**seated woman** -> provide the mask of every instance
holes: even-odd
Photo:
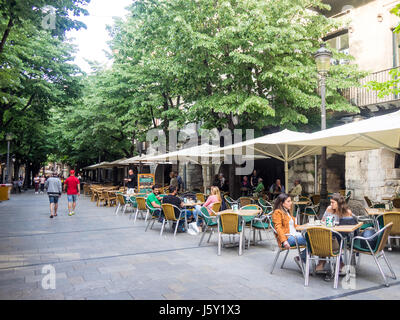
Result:
[[[219,202],[222,204],[222,201],[219,188],[215,186],[212,186],[211,189],[210,195],[202,206],[198,205],[196,205],[194,210],[193,213],[194,217],[197,221],[197,225],[201,227],[202,222],[199,218],[198,220],[197,218],[201,211],[201,207],[205,207],[211,216],[212,212],[211,210],[214,203]]]
[[[276,198],[274,204],[272,219],[273,224],[276,231],[276,237],[279,247],[283,247],[287,249],[296,245],[296,238],[299,245],[306,245],[306,241],[300,232],[296,231],[297,226],[295,222],[295,218],[291,215],[290,210],[292,206],[292,201],[290,196],[284,193],[280,193]],[[303,250],[300,255],[303,262],[305,262],[306,254],[306,250]],[[300,258],[297,256],[294,258],[296,263],[301,270],[300,263]]]
[[[322,218],[322,222],[325,222],[327,216],[333,216],[335,221],[344,224],[355,224],[357,223],[353,217],[352,212],[348,207],[343,196],[338,193],[332,195],[330,202],[330,206],[326,210]],[[316,267],[316,272],[319,273],[323,272],[326,261],[321,260]],[[333,240],[333,249],[339,249],[338,239],[335,237]],[[342,267],[343,269],[344,264],[341,259],[340,268],[340,274],[343,274]]]

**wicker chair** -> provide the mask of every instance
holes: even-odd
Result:
[[[205,200],[205,195],[202,193],[196,193],[196,200],[200,202],[203,202],[204,204]]]
[[[240,197],[238,201],[239,201],[239,205],[241,209],[243,207],[249,205],[253,203],[253,199],[248,197]]]
[[[128,205],[129,204],[125,201],[125,197],[120,193],[116,193],[116,197],[117,205],[115,212],[115,215],[118,215],[119,210],[122,206],[123,208],[123,213],[125,213],[126,208]]]
[[[240,215],[233,213],[224,213],[219,215],[217,220],[218,222],[218,255],[221,255],[222,235],[224,234],[235,235],[239,234],[239,255],[242,255],[243,247],[244,243],[243,238],[244,226],[244,222]]]
[[[135,197],[135,198],[137,205],[136,211],[135,213],[134,224],[136,221],[137,217],[139,213],[144,213],[145,211],[145,223],[147,220],[148,214],[149,212],[147,207],[146,206],[146,199],[143,197]]]
[[[392,201],[393,208],[396,209],[400,209],[400,198],[394,198]]]
[[[386,242],[391,232],[393,222],[391,222],[385,226],[372,236],[368,238],[357,236],[352,239],[350,255],[351,257],[354,252],[361,254],[367,254],[372,256],[385,282],[385,286],[389,286],[387,279],[378,260],[381,257],[383,257],[391,273],[391,278],[396,279],[396,276],[390,264],[385,255],[384,250]],[[373,249],[369,242],[375,238],[378,238]],[[348,266],[346,270],[346,281],[349,277],[350,266]],[[362,245],[363,243],[367,245],[367,249]]]
[[[115,206],[117,201],[116,193],[115,192],[111,192],[107,191],[107,205],[108,207]]]
[[[392,223],[393,225],[387,239],[388,247],[388,251],[392,251],[391,243],[390,239],[400,239],[400,212],[385,212],[385,213],[378,216],[376,220],[378,223],[378,228],[380,229],[384,226],[389,225],[387,224]]]
[[[162,208],[164,215],[164,216],[160,233],[161,237],[164,229],[165,223],[170,222],[171,226],[171,229],[173,229],[173,223],[175,223],[175,227],[174,236],[175,238],[178,227],[180,221],[183,220],[185,221],[185,228],[187,231],[187,220],[185,212],[179,208],[171,204],[161,204]],[[179,210],[179,216],[177,219],[175,214],[175,210]]]
[[[221,206],[221,202],[216,202],[212,204],[211,208],[212,212],[216,215],[216,213],[220,211]]]
[[[312,227],[302,232],[308,244],[306,247],[306,253],[305,280],[305,286],[308,286],[309,282],[309,266],[310,260],[324,260],[326,261],[335,258],[336,262],[334,277],[334,288],[336,289],[338,285],[338,281],[340,268],[340,258],[342,253],[343,247],[343,238],[341,234],[328,228],[324,227]],[[340,240],[338,250],[333,250],[333,234],[337,235]]]
[[[97,200],[96,205],[99,206],[102,202],[103,206],[106,204],[108,195],[107,196],[107,191],[97,191]]]

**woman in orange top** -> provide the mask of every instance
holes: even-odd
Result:
[[[295,218],[291,215],[290,210],[292,206],[292,201],[290,196],[284,193],[280,193],[275,200],[274,205],[274,210],[272,216],[273,227],[276,231],[276,237],[278,242],[278,246],[283,247],[287,249],[296,245],[296,238],[299,245],[306,245],[306,241],[300,232],[296,231],[297,224],[295,222]],[[306,254],[306,250],[303,250],[300,255],[303,262],[305,262]],[[301,270],[300,263],[300,258],[297,256],[294,258],[296,263]]]

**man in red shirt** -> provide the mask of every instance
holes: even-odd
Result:
[[[64,192],[67,192],[69,217],[70,216],[75,214],[76,201],[80,194],[80,183],[79,179],[75,177],[75,172],[74,170],[70,170],[70,176],[65,180],[64,185]]]

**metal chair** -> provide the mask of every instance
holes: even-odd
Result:
[[[270,273],[272,274],[278,259],[281,253],[281,252],[286,251],[286,252],[285,256],[281,265],[281,269],[283,269],[285,261],[286,261],[288,254],[290,250],[297,250],[299,256],[299,258],[301,253],[300,250],[306,246],[299,246],[296,236],[295,238],[296,246],[292,246],[288,249],[287,249],[281,245],[278,244],[278,251],[275,257]],[[276,237],[277,233],[271,220],[270,225],[270,226]],[[304,278],[304,269],[303,262],[300,258],[301,273],[302,272]],[[284,234],[289,238],[290,234]]]
[[[212,212],[216,215],[216,212],[219,212],[221,207],[221,202],[216,202],[212,204],[211,208]]]
[[[147,212],[146,217],[147,220],[147,216],[150,215],[145,231],[146,232],[151,222],[153,221],[152,225],[151,225],[150,229],[152,229],[156,220],[160,219],[160,215],[162,215],[162,209],[160,208],[153,208],[149,206],[147,202],[145,203]]]
[[[133,196],[131,197],[132,203],[136,202],[136,206],[135,217],[133,220],[133,223],[136,223],[136,219],[139,213],[143,216],[143,213],[145,213],[144,220],[145,223],[147,220],[148,212],[149,212],[146,206],[146,199],[143,197],[133,197]],[[132,214],[129,216],[129,220],[131,218]],[[133,200],[134,199],[136,200]],[[132,212],[133,214],[133,211]]]
[[[209,230],[211,231],[208,239],[207,242],[209,242],[214,231],[218,226],[217,217],[215,216],[210,216],[208,211],[205,207],[201,207],[200,217],[204,220],[204,225],[205,229],[203,230],[203,234],[200,240],[199,245],[200,247],[207,231]]]
[[[312,195],[310,198],[303,196],[298,199],[301,201],[309,201],[309,205],[308,203],[304,208],[302,212],[301,211],[299,207],[300,214],[304,217],[302,222],[304,223],[305,218],[309,219],[310,216],[314,216],[317,220],[318,218],[319,207],[320,199],[320,195]]]
[[[252,204],[254,202],[252,198],[246,197],[241,197],[238,199],[240,208],[244,207],[244,206]]]
[[[226,195],[224,197],[226,203],[229,208],[229,209],[233,209],[232,208],[234,204],[238,204],[238,200],[235,200],[230,197]]]
[[[364,196],[364,198],[369,208],[385,208],[385,203],[375,202],[377,201],[372,201],[366,196]]]
[[[343,238],[341,234],[335,231],[325,227],[310,227],[302,232],[308,244],[306,247],[306,254],[305,277],[305,286],[308,286],[309,282],[309,266],[310,260],[321,260],[330,261],[333,257],[336,261],[334,277],[334,288],[336,289],[338,285],[339,274],[340,268],[340,259],[343,249]],[[340,239],[339,244],[339,249],[334,251],[333,247],[333,233]]]
[[[129,204],[127,203],[125,198],[124,195],[120,193],[116,193],[117,206],[115,211],[115,215],[118,215],[119,210],[122,206],[123,208],[123,213],[125,213],[126,208]]]
[[[377,224],[378,229],[380,229],[384,226],[389,225],[387,224],[392,223],[393,225],[387,239],[388,249],[390,251],[392,251],[391,243],[390,239],[400,239],[400,212],[385,212],[377,217],[376,219],[378,226]]]
[[[373,257],[384,280],[386,288],[389,284],[380,264],[378,260],[379,258],[383,257],[391,273],[391,278],[396,279],[396,276],[388,260],[385,255],[384,250],[387,241],[393,225],[393,222],[390,222],[372,236],[367,238],[361,236],[357,236],[352,239],[350,255],[350,258],[354,252],[361,254],[367,254]],[[348,264],[346,271],[346,280],[349,280],[349,275],[350,267]],[[373,249],[371,246],[370,241],[374,239],[375,237],[377,240]]]
[[[258,204],[260,205],[263,210],[264,215],[265,214],[268,214],[272,212],[273,211],[273,207],[271,203],[267,201],[262,198],[259,198],[258,200]]]
[[[255,235],[257,229],[259,232],[259,238],[261,242],[262,240],[261,231],[265,231],[266,234],[273,229],[270,228],[271,224],[271,215],[269,214],[264,214],[264,210],[261,213],[255,216],[253,216],[249,217],[250,223],[250,229],[248,243],[248,248],[250,245],[250,238],[252,231],[253,233],[253,243],[256,244]],[[252,210],[261,210],[263,209],[256,205],[249,205],[244,207],[241,209]],[[274,251],[274,246],[272,246],[272,251]],[[244,219],[247,216],[243,216]],[[269,240],[274,240],[273,238]]]
[[[185,227],[187,231],[187,218],[185,212],[184,212],[179,208],[171,204],[166,203],[161,205],[164,216],[160,233],[161,237],[164,229],[165,223],[170,222],[171,226],[171,230],[173,227],[173,223],[175,223],[176,224],[174,234],[175,238],[178,227],[180,221],[183,220],[185,221]],[[179,213],[178,219],[176,216],[175,211],[176,209]]]
[[[243,248],[244,242],[243,240],[244,222],[241,216],[237,214],[233,213],[224,213],[219,215],[217,220],[218,222],[218,255],[221,255],[222,235],[224,234],[235,235],[239,234],[239,255],[242,255]]]

